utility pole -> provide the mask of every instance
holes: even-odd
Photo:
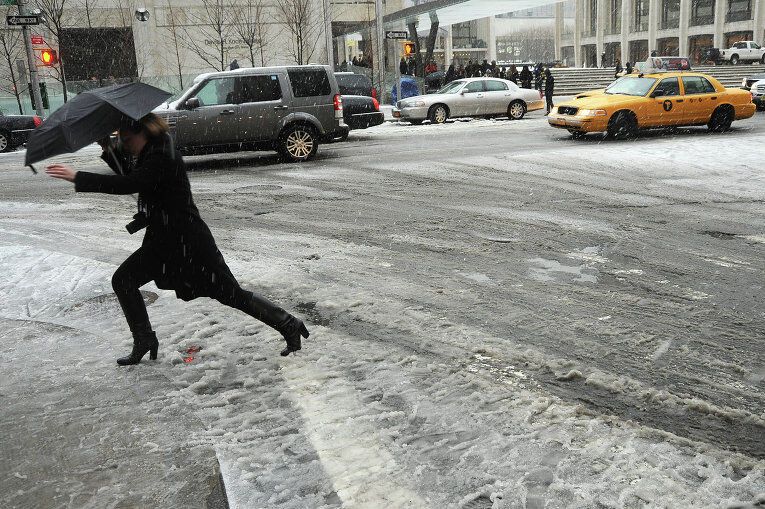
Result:
[[[384,76],[384,65],[385,43],[383,22],[384,14],[382,0],[375,0],[376,26],[376,36],[378,59],[377,65],[378,85],[378,89],[382,95],[385,87]]]
[[[31,42],[29,26],[26,24],[22,24],[22,32],[27,55],[29,69],[31,88],[31,92],[33,96],[37,114],[42,118],[44,117],[44,112],[38,78],[37,67]],[[27,0],[18,0],[18,8],[20,16],[30,15],[27,8]]]
[[[331,23],[332,16],[331,7],[331,0],[323,0],[324,14],[324,20],[325,40],[328,64],[334,72],[335,68],[333,45],[333,39]]]

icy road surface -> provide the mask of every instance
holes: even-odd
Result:
[[[394,507],[471,508],[666,508],[761,507],[765,502],[765,316],[763,283],[765,240],[765,116],[761,113],[728,133],[709,136],[703,128],[644,134],[632,142],[572,141],[537,114],[519,122],[477,120],[438,126],[384,125],[351,135],[349,143],[321,146],[318,160],[302,165],[282,165],[269,153],[187,158],[196,201],[233,271],[246,287],[266,295],[307,319],[311,335],[300,354],[281,359],[279,334],[244,315],[205,299],[184,303],[150,285],[144,288],[158,296],[148,308],[161,342],[159,361],[114,371],[114,377],[168,377],[165,386],[148,395],[140,410],[161,414],[191,407],[208,429],[190,433],[189,444],[212,444],[220,460],[232,508]],[[70,185],[19,169],[23,153],[0,156],[0,318],[7,323],[48,323],[71,327],[108,345],[97,353],[82,348],[84,378],[91,363],[110,364],[130,346],[130,336],[110,287],[110,274],[141,241],[123,230],[133,211],[132,197],[74,194]],[[62,159],[88,170],[105,169],[92,148]],[[0,358],[1,371],[15,369]]]

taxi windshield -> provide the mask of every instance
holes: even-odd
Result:
[[[440,94],[445,94],[456,93],[461,86],[466,83],[463,81],[453,81],[440,89],[436,92]]]
[[[635,96],[645,96],[657,80],[653,78],[635,77],[623,77],[618,80],[605,89],[605,94],[619,94]]]

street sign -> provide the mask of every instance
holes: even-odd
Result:
[[[43,36],[33,35],[31,37],[31,43],[34,45],[42,45],[44,44],[44,40]]]
[[[12,26],[23,25],[36,25],[40,24],[40,18],[36,15],[6,15],[7,24]]]
[[[386,31],[385,34],[385,38],[388,39],[406,39],[410,36],[409,35],[407,31]]]

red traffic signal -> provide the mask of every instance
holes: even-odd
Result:
[[[58,63],[57,51],[50,49],[44,49],[40,51],[40,58],[42,65],[47,66],[52,66]]]

